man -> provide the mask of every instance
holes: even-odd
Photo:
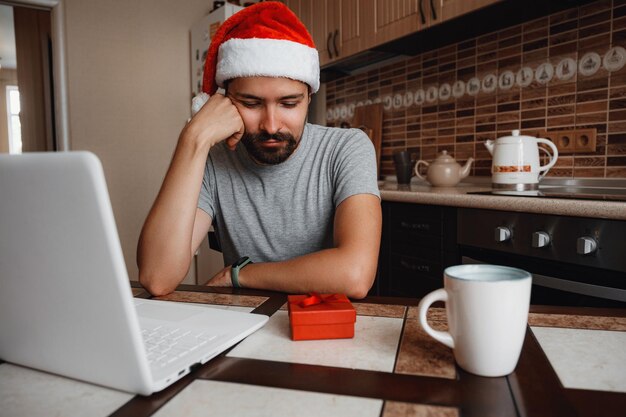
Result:
[[[139,280],[154,296],[172,292],[186,275],[195,252],[213,224],[222,248],[226,267],[209,281],[207,285],[258,288],[295,293],[317,292],[342,293],[354,298],[365,297],[375,278],[381,233],[381,212],[373,145],[360,130],[329,128],[306,123],[308,103],[319,87],[319,60],[312,39],[298,18],[281,2],[262,2],[238,12],[224,23],[213,38],[206,60],[203,91],[212,95],[181,132],[173,158],[161,189],[144,225],[138,245]],[[225,95],[216,93],[218,86],[225,88]]]

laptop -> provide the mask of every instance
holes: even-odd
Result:
[[[147,395],[163,389],[263,326],[268,321],[268,316],[181,303],[133,298],[101,163],[94,154],[87,152],[64,152],[60,153],[32,153],[20,155],[0,155],[0,359],[20,365],[129,392]]]

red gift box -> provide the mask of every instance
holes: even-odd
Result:
[[[356,320],[356,311],[346,296],[341,294],[320,294],[312,293],[308,295],[288,295],[288,306],[292,340],[304,340],[350,338],[354,337],[354,324]]]

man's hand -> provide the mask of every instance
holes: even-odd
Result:
[[[227,266],[212,277],[206,284],[206,286],[232,287],[231,274],[231,266]]]
[[[235,149],[244,132],[244,123],[236,107],[229,98],[221,94],[217,93],[210,97],[208,101],[192,119],[183,130],[182,135],[186,136],[200,143],[208,142],[211,147],[225,139],[227,145],[231,150]]]

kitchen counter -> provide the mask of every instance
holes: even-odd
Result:
[[[456,187],[432,187],[425,182],[418,182],[414,181],[409,185],[400,185],[393,180],[378,181],[382,199],[386,201],[423,204],[486,209],[571,216],[577,217],[600,218],[619,220],[626,220],[626,202],[553,198],[521,197],[468,194],[470,193],[491,191],[491,185],[487,183],[460,182]]]
[[[294,342],[290,340],[285,294],[265,291],[180,285],[176,292],[159,299],[193,303],[270,315],[270,321],[260,330],[163,391],[148,397],[137,396],[0,362],[0,406],[3,415],[178,416],[222,415],[251,416],[409,416],[621,416],[626,405],[626,375],[623,371],[626,351],[626,310],[532,307],[524,346],[516,371],[507,377],[485,378],[472,375],[456,367],[451,350],[429,338],[418,325],[416,314],[417,299],[372,297],[353,302],[357,312],[354,339]],[[435,306],[429,313],[429,320],[435,329],[447,328],[444,310]],[[133,282],[133,295],[147,299],[148,294]]]

